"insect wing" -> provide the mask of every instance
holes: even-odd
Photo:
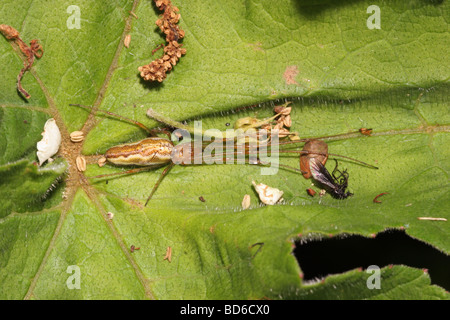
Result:
[[[328,171],[320,161],[315,158],[311,158],[310,161],[310,167],[311,173],[314,179],[327,186],[334,190],[336,187],[335,183],[333,178]]]

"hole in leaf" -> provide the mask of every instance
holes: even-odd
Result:
[[[295,241],[296,246],[294,254],[303,272],[303,280],[307,281],[325,277],[328,275],[342,273],[360,267],[364,269],[371,265],[376,265],[381,268],[393,264],[398,265],[400,264],[416,268],[427,269],[431,279],[431,283],[450,291],[450,277],[448,271],[450,267],[450,257],[425,243],[410,237],[402,230],[389,230],[378,234],[374,239],[355,235],[306,241]]]

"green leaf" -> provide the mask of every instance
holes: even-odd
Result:
[[[311,284],[309,290],[300,291],[300,297],[297,292],[293,294],[294,298],[319,299],[334,299],[338,298],[343,299],[393,299],[406,298],[419,300],[422,299],[448,299],[445,293],[435,286],[430,286],[429,278],[426,273],[421,270],[413,269],[402,266],[395,266],[393,267],[387,267],[380,270],[380,286],[375,288],[376,282],[369,278],[375,272],[361,272],[361,270],[356,270],[339,275],[331,276],[321,283]],[[367,282],[372,289],[367,290]]]
[[[431,284],[427,273],[403,265],[381,269],[381,289],[368,289],[367,281],[371,274],[356,269],[315,283],[304,283],[298,263],[291,253],[293,241],[320,238],[340,234],[372,235],[390,228],[398,228],[448,255],[450,250],[448,221],[418,220],[422,217],[448,218],[449,129],[448,98],[450,93],[447,48],[450,39],[447,18],[450,4],[418,0],[406,3],[379,1],[381,29],[367,28],[369,1],[349,1],[338,4],[333,1],[172,1],[181,11],[180,27],[187,33],[182,44],[187,51],[161,85],[142,81],[137,68],[161,56],[161,50],[152,55],[152,50],[165,41],[155,24],[160,13],[151,0],[91,2],[76,3],[59,0],[35,2],[5,0],[0,7],[0,21],[17,29],[26,43],[39,38],[45,51],[21,81],[32,97],[27,102],[17,93],[16,78],[23,64],[21,53],[4,38],[0,38],[1,89],[0,94],[0,297],[7,299],[438,299],[449,299],[446,290]],[[101,114],[93,115],[69,104],[91,105],[141,122],[150,127],[162,126],[145,115],[148,107],[176,121],[201,119],[203,128],[229,129],[241,117],[265,118],[273,115],[273,105],[292,101],[292,129],[304,138],[341,135],[328,141],[330,153],[352,157],[380,167],[376,170],[339,157],[339,168],[348,170],[351,197],[341,201],[328,196],[311,198],[306,192],[312,183],[297,173],[280,167],[276,175],[262,175],[260,165],[205,165],[175,166],[160,184],[148,206],[143,205],[164,168],[134,174],[94,179],[88,177],[124,171],[129,168],[110,165],[99,167],[96,160],[111,146],[144,138],[145,132],[132,124]],[[64,138],[55,162],[36,168],[36,147],[46,119],[54,117]],[[262,206],[252,185],[252,180],[283,190],[284,202],[273,206]],[[80,29],[68,29],[69,5],[80,8]],[[81,129],[87,136],[82,143],[70,142],[70,132]],[[298,169],[298,158],[290,154],[281,157],[281,163]],[[75,159],[82,154],[88,161],[88,171],[78,172]],[[242,211],[241,203],[245,194],[251,195],[251,208]],[[372,136],[360,135],[359,128],[373,128]],[[129,49],[122,43],[127,34],[132,35]],[[171,259],[164,259],[169,246],[172,250]],[[327,167],[331,172],[335,161],[328,161]],[[387,193],[374,204],[373,199],[382,193]],[[79,279],[79,289],[72,286]]]

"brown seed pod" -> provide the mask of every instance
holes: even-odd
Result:
[[[76,159],[76,164],[78,171],[82,172],[86,171],[86,161],[84,157],[82,156],[78,156]]]
[[[84,135],[82,131],[75,131],[70,134],[70,140],[75,143],[76,142],[80,142],[84,140]]]
[[[328,158],[328,145],[324,141],[318,140],[313,139],[306,142],[302,150],[306,153],[301,154],[300,159],[300,168],[305,179],[308,179],[312,176],[310,168],[310,159],[315,158],[320,161],[324,166]]]

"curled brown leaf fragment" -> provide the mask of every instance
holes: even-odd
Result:
[[[26,43],[21,39],[18,31],[14,28],[8,25],[0,24],[0,31],[5,37],[5,38],[14,42],[25,56],[27,61],[24,61],[24,66],[20,72],[17,78],[17,89],[24,97],[28,99],[31,97],[28,92],[24,89],[21,84],[21,80],[25,72],[29,70],[32,66],[34,62],[34,58],[41,58],[43,54],[43,49],[41,45],[38,40],[31,40],[29,47]]]
[[[164,48],[164,54],[162,58],[154,60],[150,64],[139,67],[138,69],[142,78],[147,81],[155,81],[162,82],[166,77],[167,72],[171,71],[181,57],[186,53],[186,49],[180,47],[183,45],[178,42],[180,39],[184,38],[185,34],[183,30],[179,28],[177,24],[180,18],[179,9],[171,4],[171,0],[155,0],[156,7],[164,12],[156,22],[156,24],[166,36],[166,40],[167,44]]]

